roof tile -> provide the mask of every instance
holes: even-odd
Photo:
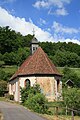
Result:
[[[39,74],[44,75],[45,74],[50,75],[48,74],[52,75],[51,74],[55,75],[53,74],[60,75],[61,75],[58,71],[56,67],[55,66],[48,57],[46,53],[43,51],[41,47],[39,47],[34,54],[28,57],[23,63],[17,71],[11,78],[10,80],[11,80],[20,75],[24,75]]]

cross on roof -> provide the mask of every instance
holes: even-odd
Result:
[[[33,32],[32,30],[34,37],[35,35],[35,31],[33,27]]]

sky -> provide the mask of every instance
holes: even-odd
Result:
[[[0,26],[4,27],[7,26],[11,26],[9,27],[17,32],[19,32],[23,35],[32,34],[33,36],[33,28],[35,32],[35,36],[39,41],[44,42],[46,41],[51,42],[59,42],[57,41],[64,42],[71,42],[75,43],[80,44],[80,0],[0,0]]]

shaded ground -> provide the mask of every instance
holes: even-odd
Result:
[[[34,113],[27,110],[23,107],[19,105],[16,105],[11,103],[0,101],[0,109],[3,114],[4,118],[4,120],[45,120],[45,119],[41,117]]]
[[[0,119],[1,117],[1,111],[0,113]]]

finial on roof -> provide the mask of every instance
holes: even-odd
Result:
[[[31,32],[33,32],[33,36],[35,36],[35,31],[33,27],[33,31]]]
[[[38,41],[35,37],[35,32],[33,27],[33,37],[31,43],[31,54],[33,54],[37,49],[39,45],[39,42]]]

